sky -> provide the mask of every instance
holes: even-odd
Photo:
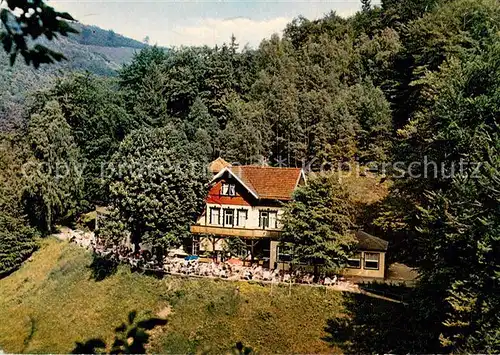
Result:
[[[155,0],[151,1],[133,0],[49,0],[48,4],[60,11],[68,12],[81,23],[95,25],[107,30],[111,29],[120,34],[142,41],[148,35],[150,39],[150,44],[157,44],[161,46],[202,45],[212,46],[229,41],[230,35],[234,34],[241,48],[247,44],[254,48],[258,46],[262,39],[268,38],[274,33],[281,34],[287,23],[300,15],[310,19],[316,19],[333,10],[342,16],[348,16],[360,9],[360,0],[313,0],[309,1],[287,0],[268,1],[228,0],[209,1],[205,0]]]

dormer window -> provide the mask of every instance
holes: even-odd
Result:
[[[234,196],[236,195],[235,190],[235,184],[229,183],[224,183],[222,184],[221,195],[228,196]]]

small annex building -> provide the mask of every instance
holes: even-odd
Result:
[[[355,233],[355,237],[358,242],[357,251],[348,261],[348,265],[344,272],[346,276],[373,278],[385,278],[385,259],[389,244],[387,241],[369,234],[360,230]]]

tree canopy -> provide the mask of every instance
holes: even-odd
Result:
[[[189,228],[203,208],[208,178],[206,164],[208,160],[197,160],[198,156],[184,134],[170,126],[159,128],[146,128],[132,132],[122,143],[111,161],[108,172],[109,177],[111,204],[125,231],[130,233],[131,241],[136,245],[143,243],[162,249],[180,244],[183,238],[189,237]],[[125,232],[115,234],[104,231],[112,237],[125,234]],[[111,220],[111,227],[115,229],[118,225]]]
[[[426,143],[424,152],[440,163],[445,164],[448,181],[437,181],[433,189],[429,189],[417,206],[420,218],[415,225],[418,237],[419,267],[422,277],[422,286],[434,291],[428,296],[444,299],[443,308],[435,310],[444,326],[441,335],[442,343],[455,351],[468,352],[478,350],[494,353],[499,346],[498,338],[500,301],[498,294],[499,239],[498,234],[500,211],[500,167],[499,152],[500,133],[496,121],[500,111],[500,84],[498,80],[500,67],[500,47],[496,43],[466,64],[454,61],[443,67],[437,77],[427,78],[430,86],[438,92],[425,118],[426,129],[434,134]],[[477,164],[466,164],[459,169],[459,160],[465,156]]]
[[[45,106],[41,113],[32,115],[28,132],[28,143],[31,147],[32,154],[25,166],[25,177],[26,181],[23,191],[22,197],[25,210],[33,225],[45,232],[51,232],[57,219],[70,217],[75,214],[82,194],[83,181],[81,175],[83,168],[81,164],[79,150],[71,133],[71,128],[65,120],[60,107],[57,102],[49,101]]]

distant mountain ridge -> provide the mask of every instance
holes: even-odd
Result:
[[[71,34],[70,38],[78,43],[85,45],[90,45],[108,47],[124,47],[140,49],[145,47],[147,44],[124,36],[116,33],[112,30],[105,30],[96,26],[77,24],[73,26],[81,33],[77,34]]]
[[[9,129],[22,123],[25,109],[25,101],[30,93],[48,86],[56,77],[60,77],[69,72],[76,71],[86,71],[103,76],[116,76],[119,69],[131,60],[134,54],[148,45],[138,41],[121,35],[109,30],[105,30],[95,26],[77,24],[73,26],[79,30],[80,34],[72,34],[68,37],[61,37],[55,41],[42,40],[42,44],[65,55],[68,60],[50,65],[42,65],[37,71],[31,67],[26,66],[20,57],[13,67],[10,67],[8,56],[0,49],[0,131]]]

